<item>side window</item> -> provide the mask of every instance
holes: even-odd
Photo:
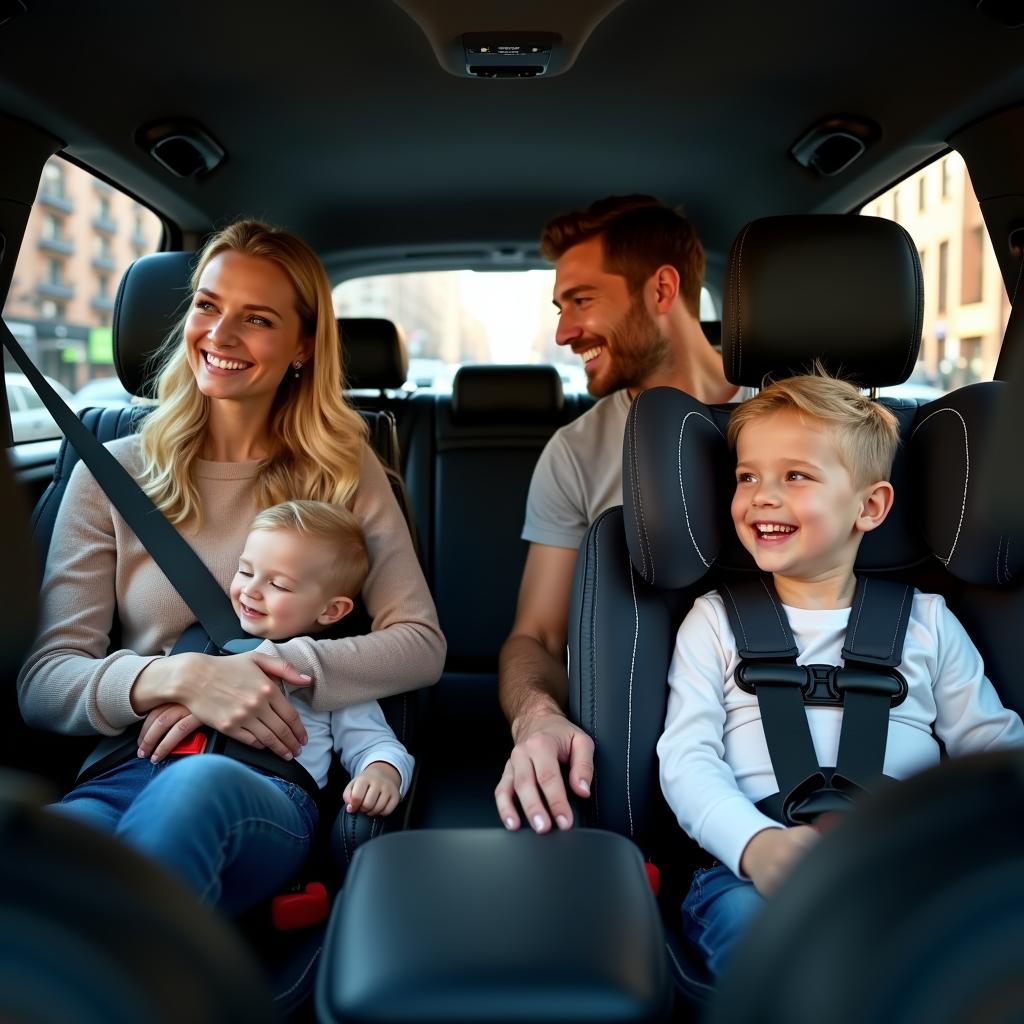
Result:
[[[75,165],[54,156],[45,164],[2,315],[25,351],[72,407],[120,403],[127,398],[114,373],[111,329],[115,294],[121,276],[133,260],[160,247],[163,225],[154,213],[123,193]],[[10,401],[14,443],[59,437],[56,427],[5,351],[4,369],[9,397],[24,390],[29,408]]]
[[[884,393],[912,397],[929,398],[974,381],[992,379],[1011,306],[965,164],[958,154],[949,152],[863,207],[860,213],[896,219],[912,237],[921,257],[925,298],[923,333],[918,363],[905,385],[884,389]],[[916,202],[904,201],[908,195],[916,195]]]

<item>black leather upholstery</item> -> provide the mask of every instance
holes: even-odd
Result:
[[[147,255],[133,262],[122,277],[116,297],[112,325],[114,365],[121,382],[132,395],[154,397],[146,386],[152,382],[151,358],[176,324],[186,314],[191,296],[190,278],[197,254],[189,252],[162,252]]]
[[[767,373],[782,376],[803,371],[813,357],[820,357],[829,371],[868,387],[901,383],[911,373],[920,343],[923,313],[923,285],[918,253],[908,233],[896,223],[871,216],[776,216],[750,222],[739,234],[729,255],[723,308],[722,347],[726,375],[733,383],[758,387]]]
[[[514,835],[496,829],[415,830],[388,836],[359,850],[328,927],[317,988],[318,1021],[488,1022],[572,1022],[665,1020],[670,1009],[671,987],[664,959],[658,917],[637,850],[617,836],[583,830],[541,837],[527,831]]]
[[[454,420],[462,423],[485,419],[490,421],[499,420],[554,422],[558,420],[565,405],[561,378],[555,368],[549,365],[517,365],[462,366],[457,372],[453,381],[451,413]]]
[[[338,323],[347,389],[373,389],[384,390],[401,388],[408,376],[408,354],[403,333],[399,327],[390,320],[378,318],[339,318]]]

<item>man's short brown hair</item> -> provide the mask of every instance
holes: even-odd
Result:
[[[540,246],[542,256],[554,263],[571,247],[598,236],[602,237],[604,270],[624,277],[631,292],[635,294],[658,268],[666,264],[674,267],[680,275],[680,292],[687,307],[694,317],[699,317],[700,297],[706,263],[703,248],[691,223],[682,213],[651,196],[636,194],[627,196],[614,196],[597,201],[586,209],[563,214],[549,221],[542,232]]]

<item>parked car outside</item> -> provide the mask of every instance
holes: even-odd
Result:
[[[76,411],[89,407],[104,407],[119,406],[131,403],[133,398],[116,377],[103,377],[90,380],[74,394],[72,404]]]
[[[15,443],[57,438],[61,436],[61,430],[25,376],[18,373],[4,373],[8,406],[10,410],[13,439]],[[64,385],[50,377],[45,378],[63,400],[71,406],[74,402],[72,394]]]

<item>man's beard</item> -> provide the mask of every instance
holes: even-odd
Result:
[[[588,391],[597,399],[624,388],[638,389],[649,376],[663,365],[669,352],[669,341],[660,334],[654,320],[646,310],[641,294],[634,297],[628,310],[619,323],[605,337],[605,352],[608,364],[604,373],[588,379]]]

